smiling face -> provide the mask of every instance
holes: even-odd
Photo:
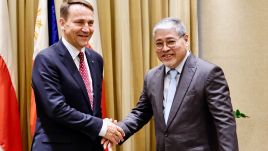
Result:
[[[79,50],[84,47],[86,46],[94,31],[93,25],[94,21],[94,14],[92,10],[82,5],[76,4],[77,5],[72,5],[70,6],[68,11],[68,15],[66,19],[62,18],[60,18],[60,22],[61,28],[63,32],[63,37],[71,44]]]
[[[187,34],[179,36],[177,31],[175,27],[168,27],[164,28],[160,28],[155,30],[154,35],[154,41],[156,48],[156,53],[160,61],[166,66],[170,68],[176,68],[181,62],[185,56],[187,51],[188,41],[188,36]],[[162,45],[162,49],[160,49],[161,47]]]

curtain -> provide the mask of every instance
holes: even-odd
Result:
[[[23,145],[23,150],[25,151],[30,149],[32,139],[30,135],[30,120],[29,116],[30,110],[30,102],[31,80],[31,71],[32,63],[33,49],[34,27],[35,19],[37,8],[38,0],[28,0],[20,1],[22,0],[17,0],[17,25],[18,33],[17,31],[18,41],[18,71],[19,77],[18,75],[19,89],[19,95],[18,95],[20,103],[20,116],[22,133]]]
[[[131,110],[136,105],[142,90],[144,76],[149,69],[159,64],[154,49],[152,41],[152,27],[162,18],[172,16],[180,18],[185,23],[187,30],[190,34],[190,40],[191,49],[194,54],[198,55],[198,32],[197,9],[197,0],[97,0],[98,6],[98,11],[103,52],[104,62],[104,73],[105,83],[107,116],[121,121]],[[16,22],[18,46],[18,75],[19,88],[20,113],[24,151],[30,150],[32,139],[30,135],[29,117],[30,109],[31,74],[33,50],[34,27],[38,4],[38,0],[26,0],[22,1],[18,0],[14,1],[17,5],[17,16],[14,15]],[[119,151],[132,151],[136,150],[147,151],[156,150],[155,145],[154,123],[152,119],[148,124],[121,146],[114,148]],[[61,1],[55,1],[57,16],[59,15],[59,5]]]

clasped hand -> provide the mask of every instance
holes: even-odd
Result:
[[[107,131],[104,137],[101,142],[103,144],[104,148],[106,148],[108,144],[109,141],[110,143],[109,147],[110,149],[112,144],[117,144],[121,142],[122,141],[124,141],[123,136],[124,138],[125,134],[122,128],[116,125],[117,121],[116,120],[112,121],[112,119],[105,118],[104,121],[108,122],[107,123]]]

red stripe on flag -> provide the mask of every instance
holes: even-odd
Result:
[[[106,102],[105,91],[104,84],[105,86],[104,81],[103,79],[102,84],[102,95],[101,100],[102,114],[102,118],[106,118],[107,117],[106,110]]]
[[[30,110],[30,128],[31,136],[33,137],[35,132],[36,122],[37,115],[36,114],[36,106],[34,92],[32,88],[31,91],[31,95]]]
[[[102,118],[106,118],[107,114],[106,113],[106,103],[105,92],[105,88],[104,79],[102,82],[102,91],[101,102],[102,114]],[[93,49],[91,45],[90,44],[89,42],[86,46],[88,48],[89,48]]]
[[[0,112],[1,110],[0,119],[0,145],[4,150],[5,151],[22,151],[22,144],[20,126],[18,103],[13,85],[12,84],[10,75],[7,67],[2,57],[0,55],[0,94],[1,92],[0,99]]]

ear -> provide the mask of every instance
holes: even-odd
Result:
[[[190,42],[189,35],[187,32],[183,37],[184,38],[186,47],[190,46],[189,45],[189,40]]]
[[[189,34],[187,32],[183,37],[186,42],[189,43]]]
[[[60,27],[63,32],[65,29],[65,19],[64,18],[60,18],[59,21]]]

